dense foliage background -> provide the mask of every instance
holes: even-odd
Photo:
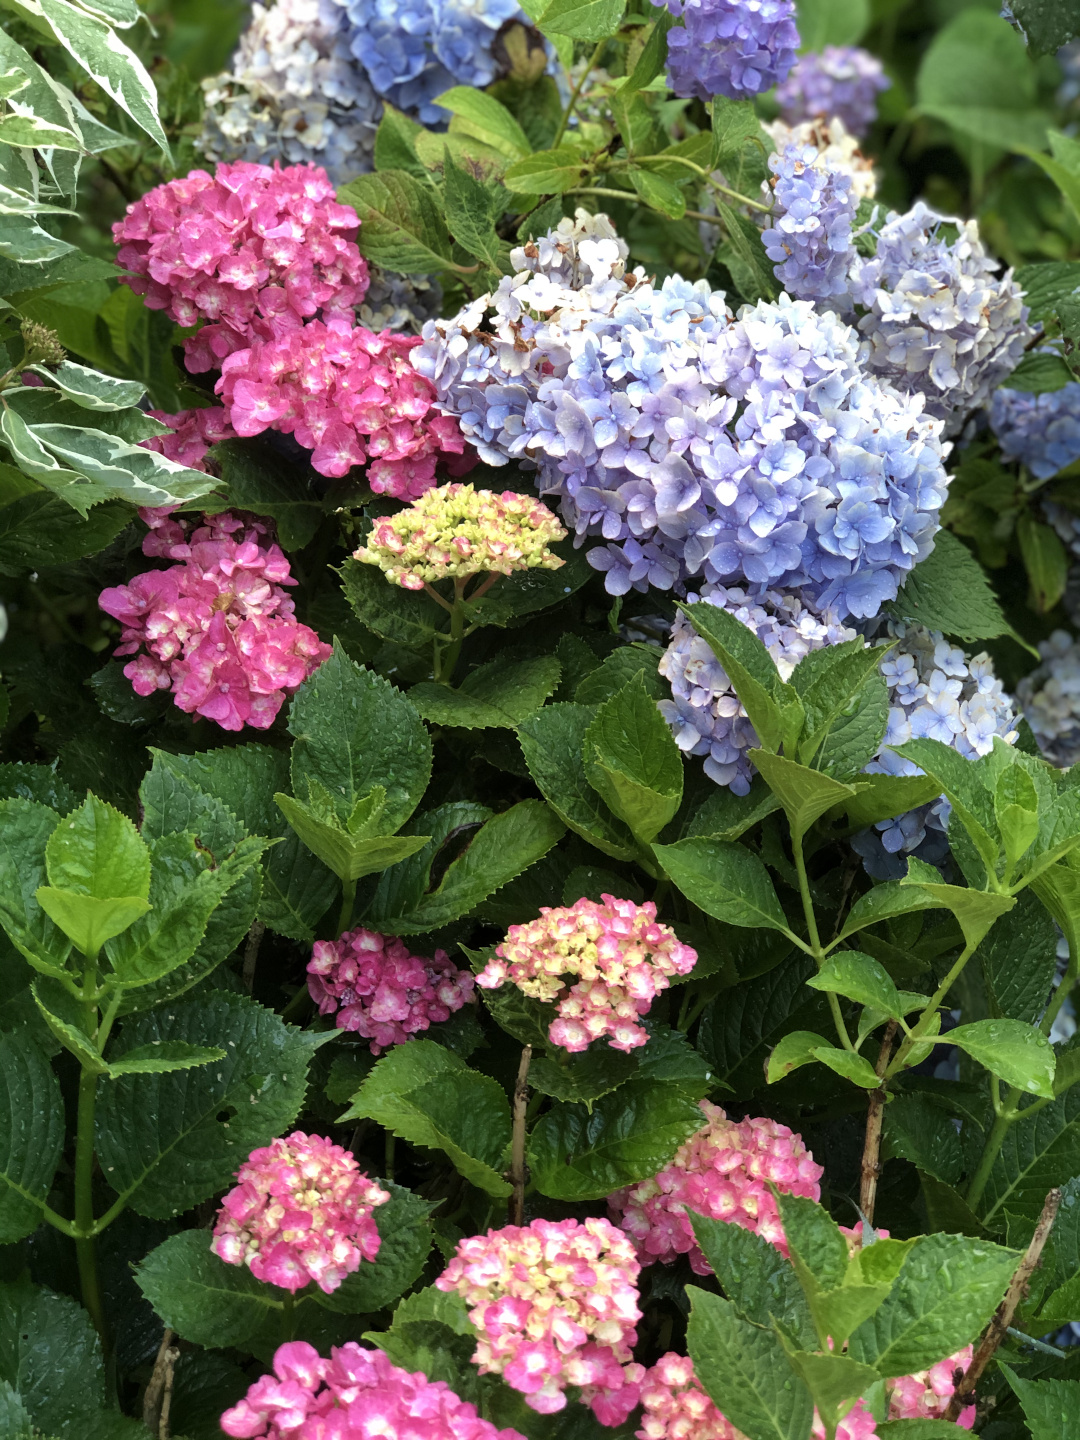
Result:
[[[706,1217],[678,1254],[642,1268],[635,1362],[691,1353],[700,1383],[749,1440],[807,1440],[816,1409],[820,1432],[856,1436],[933,1440],[955,1433],[966,1353],[933,1410],[891,1421],[884,1383],[955,1357],[990,1328],[971,1426],[994,1440],[1080,1435],[1080,1052],[1070,996],[1080,958],[1080,796],[1069,767],[1080,751],[1080,488],[1080,60],[1069,46],[1080,24],[1068,0],[1026,0],[1011,24],[994,0],[802,0],[796,17],[803,51],[858,44],[881,60],[888,83],[861,146],[857,249],[870,262],[885,215],[922,202],[947,217],[939,237],[958,254],[966,218],[1014,276],[991,281],[1010,301],[1006,403],[957,378],[945,392],[947,499],[874,602],[831,613],[800,649],[798,610],[758,622],[696,599],[701,582],[647,557],[624,585],[585,557],[615,533],[553,540],[551,559],[486,584],[436,564],[426,590],[390,584],[381,527],[432,481],[404,462],[338,463],[298,435],[212,431],[177,456],[152,417],[215,405],[215,372],[183,363],[194,330],[119,280],[112,225],[154,188],[219,160],[266,158],[229,146],[230,55],[250,16],[235,0],[6,0],[0,67],[0,926],[0,1440],[211,1436],[285,1341],[369,1341],[533,1440],[599,1437],[604,1428],[583,1403],[544,1415],[471,1362],[476,1335],[457,1297],[432,1288],[462,1240],[514,1222],[607,1216],[606,1197],[660,1173],[702,1124],[701,1101],[791,1127],[823,1168],[819,1201],[777,1197],[795,1266],[764,1238]],[[782,295],[756,219],[767,207],[776,94],[677,98],[665,82],[668,14],[630,0],[533,0],[498,17],[450,92],[378,88],[364,140],[305,150],[310,114],[249,123],[284,160],[326,162],[374,278],[366,324],[411,335],[433,314],[449,319],[519,268],[510,252],[583,209],[607,214],[634,267],[725,291],[731,311]],[[647,1043],[574,1051],[549,1030],[554,1008],[512,986],[472,989],[509,927],[601,895],[648,903],[698,961],[643,1007]],[[133,578],[191,561],[191,531],[209,514],[202,540],[290,597],[260,663],[282,666],[269,709],[191,713],[157,661],[140,689],[115,656]],[[210,1252],[210,1230],[248,1152],[294,1131],[333,1138],[391,1195],[374,1213],[381,1245],[338,1289],[289,1292]],[[440,960],[459,987],[448,1001],[427,972],[433,1022],[419,1038],[334,1027],[346,981],[308,986],[308,965],[352,928],[401,939],[400,955]],[[707,771],[671,704],[673,682],[688,707],[736,692],[754,732],[753,769]],[[903,679],[888,651],[899,640],[919,664],[943,723],[905,737],[904,765],[876,763]],[[535,498],[534,471],[491,452],[462,479]],[[456,391],[438,395],[481,449],[501,446]],[[345,6],[376,81],[375,6]],[[453,424],[433,442],[440,483],[463,473]],[[463,328],[482,349],[496,323],[482,305]],[[949,728],[961,684],[986,707]],[[615,1433],[658,1436],[635,1410]],[[669,344],[657,319],[643,344]]]

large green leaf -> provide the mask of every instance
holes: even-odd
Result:
[[[429,1218],[432,1204],[409,1190],[389,1182],[382,1182],[390,1192],[391,1199],[374,1210],[373,1215],[380,1237],[379,1251],[374,1260],[363,1260],[357,1271],[346,1277],[340,1286],[330,1294],[312,1292],[312,1298],[327,1309],[348,1314],[371,1314],[388,1306],[415,1282],[423,1269],[432,1245],[432,1230]]]
[[[569,828],[609,856],[624,860],[632,858],[636,851],[635,842],[628,828],[611,813],[588,781],[582,752],[585,736],[596,712],[594,707],[581,704],[557,703],[545,707],[518,726],[518,737],[530,774],[552,809]]]
[[[670,845],[654,845],[654,853],[667,874],[684,895],[707,914],[733,925],[752,928],[763,926],[778,930],[787,930],[786,919],[765,866],[758,856],[741,844],[696,836]]]
[[[452,245],[435,193],[431,187],[403,170],[384,170],[379,173],[361,176],[339,189],[338,200],[356,209],[361,221],[362,251],[371,260],[388,269],[410,274],[422,274],[443,269],[451,257]]]
[[[1001,1368],[1008,1382],[1020,1401],[1032,1440],[1061,1440],[1080,1431],[1080,1382],[1057,1379],[1035,1381],[1022,1379],[1007,1366]]]
[[[244,1348],[263,1328],[268,1316],[281,1309],[282,1291],[255,1278],[245,1265],[226,1264],[210,1251],[210,1233],[201,1229],[190,1229],[170,1237],[143,1259],[135,1274],[136,1283],[162,1322],[184,1339],[202,1346]]]
[[[32,800],[14,798],[0,802],[0,923],[15,946],[30,963],[46,974],[61,974],[72,944],[42,909],[35,894],[46,882],[46,844],[61,819],[54,810]]]
[[[87,1411],[101,1410],[106,1400],[105,1375],[98,1338],[86,1312],[71,1298],[21,1280],[0,1286],[0,1379],[10,1384],[38,1429],[61,1440],[81,1440],[88,1434]],[[122,1426],[122,1417],[115,1415],[118,1429]]]
[[[549,656],[508,664],[502,661],[492,661],[471,672],[456,690],[428,681],[415,686],[409,692],[410,700],[425,719],[436,724],[467,729],[501,727],[513,728],[540,708],[558,684],[561,668],[557,659]]]
[[[1057,931],[1045,908],[1029,890],[1018,895],[1015,908],[1000,918],[980,945],[977,953],[991,997],[1001,1015],[1033,1023],[1040,1018],[1051,990],[1056,967]]]
[[[768,1327],[774,1319],[788,1327],[802,1346],[812,1347],[816,1339],[811,1313],[790,1261],[772,1244],[759,1235],[740,1226],[688,1211],[697,1242],[726,1295],[741,1316],[755,1324]]]
[[[125,1049],[173,1040],[225,1048],[226,1058],[206,1066],[169,1074],[127,1076],[100,1088],[96,1130],[96,1149],[107,1184],[142,1214],[163,1220],[180,1213],[225,1187],[248,1152],[283,1133],[299,1113],[306,1092],[308,1063],[315,1049],[334,1034],[309,1034],[285,1025],[278,1016],[246,998],[216,990],[195,1000],[179,1000],[124,1024],[122,1036]]]
[[[544,1194],[563,1200],[594,1200],[654,1174],[670,1161],[678,1146],[703,1125],[701,1108],[676,1085],[657,1084],[653,1079],[633,1079],[596,1101],[590,1108],[583,1104],[556,1104],[535,1126],[529,1140],[529,1164],[534,1184]]]
[[[958,1047],[1008,1084],[1028,1093],[1053,1099],[1055,1062],[1054,1052],[1046,1037],[1029,1023],[1010,1019],[976,1021],[959,1026],[948,1033],[948,1043]]]
[[[709,1061],[719,1082],[732,1087],[740,1098],[750,1094],[766,1084],[765,1063],[769,1051],[786,1032],[827,1023],[828,1013],[824,996],[807,990],[805,982],[814,972],[814,962],[799,952],[767,972],[724,991],[706,1007],[698,1030],[697,1045]]]
[[[936,35],[923,57],[917,78],[916,99],[920,110],[948,123],[965,136],[1007,149],[1019,144],[1044,149],[1048,117],[1037,108],[1036,74],[1020,36],[998,21],[996,13],[977,7],[968,7]]]
[[[26,1030],[0,1036],[0,1243],[9,1244],[33,1232],[41,1222],[41,1204],[46,1201],[63,1150],[65,1130],[64,1106],[59,1086],[48,1060]]]
[[[1009,627],[984,571],[964,544],[943,528],[937,532],[932,552],[910,572],[895,601],[885,607],[897,616],[967,641],[994,638],[1007,632]]]
[[[670,731],[639,675],[601,705],[585,734],[583,750],[587,779],[615,815],[625,823],[639,840],[648,844],[673,817],[681,802],[683,787],[683,761]]]
[[[1063,1177],[1080,1176],[1080,1087],[1073,1086],[1059,1099],[1026,1118],[1022,1110],[1019,1119],[1010,1126],[992,1170],[979,1206],[980,1215],[986,1221],[1000,1226],[1004,1209],[1035,1221],[1050,1189],[1060,1184]]]
[[[855,789],[819,771],[763,750],[753,749],[747,753],[786,811],[795,835],[801,838],[814,822],[828,811],[843,804],[857,793]]]
[[[508,1196],[512,1187],[501,1177],[502,1158],[510,1140],[510,1109],[504,1092],[494,1079],[469,1069],[454,1053],[430,1040],[420,1040],[394,1048],[381,1058],[363,1084],[342,1120],[371,1118],[410,1143],[444,1151],[462,1175],[483,1190],[494,1196]]]

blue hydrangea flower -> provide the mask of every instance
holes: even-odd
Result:
[[[825,162],[816,146],[793,143],[770,157],[769,165],[774,174],[772,223],[761,235],[768,258],[774,262],[774,273],[788,294],[800,299],[821,300],[846,296],[848,289],[848,274],[856,255],[852,239],[852,227],[859,206],[850,174]]]
[[[512,254],[520,272],[452,318],[431,323],[413,359],[488,464],[514,459],[536,471],[539,491],[558,500],[564,517],[580,539],[596,535],[609,543],[588,552],[612,594],[652,586],[681,592],[694,576],[713,583],[804,589],[822,607],[860,616],[874,615],[894,595],[903,576],[930,548],[946,486],[939,423],[924,415],[922,397],[901,396],[862,370],[860,337],[837,316],[788,297],[744,309],[733,323],[721,294],[674,276],[655,287],[640,270],[625,274],[625,248],[604,218],[580,214],[544,239]]]
[[[689,754],[703,756],[705,773],[717,784],[728,786],[738,795],[746,794],[755,770],[744,752],[760,743],[723,667],[706,641],[702,639],[681,611],[672,629],[671,640],[658,668],[671,685],[672,699],[657,702],[681,750]],[[819,613],[796,595],[769,590],[752,593],[742,587],[704,586],[700,596],[691,596],[728,611],[754,632],[769,650],[783,679],[788,680],[797,663],[811,651],[856,638],[856,631],[841,625],[835,611]]]
[[[228,72],[203,82],[207,106],[198,149],[211,161],[270,163],[278,159],[289,164],[312,162],[325,168],[336,186],[371,169],[375,135],[383,105],[347,43],[347,19],[333,0],[279,0],[269,8],[255,3],[250,22],[239,43]]]
[[[668,33],[668,84],[677,96],[708,100],[720,94],[740,100],[765,92],[786,76],[794,63],[799,42],[793,0],[667,0],[667,9],[685,22]]]
[[[990,405],[990,423],[1006,458],[1018,461],[1038,479],[1045,480],[1080,458],[1080,383],[1073,382],[1056,391],[1040,394],[1034,394],[1002,387],[995,391]]]
[[[857,328],[870,342],[869,366],[900,392],[924,394],[928,412],[946,422],[946,434],[957,433],[969,413],[987,403],[994,388],[1016,367],[1033,332],[1027,324],[1028,311],[1010,270],[998,277],[996,262],[984,251],[976,221],[962,221],[939,215],[919,201],[907,214],[891,214],[878,233],[875,257],[857,260],[852,269],[851,288],[855,301],[866,309]],[[944,226],[957,228],[957,238],[951,241],[941,232]]]
[[[1080,643],[1064,630],[1057,630],[1038,646],[1043,662],[1018,684],[1017,698],[1042,752],[1054,765],[1069,769],[1080,757]]]
[[[912,777],[922,773],[913,763],[898,756],[892,747],[914,738],[932,738],[948,745],[969,760],[989,753],[997,736],[1009,744],[1017,743],[1016,710],[985,652],[969,660],[962,650],[949,644],[940,633],[898,623],[889,625],[888,634],[898,637],[898,643],[880,665],[889,688],[890,707],[888,725],[879,755],[865,767],[866,772]],[[852,843],[871,875],[880,879],[903,877],[909,854],[940,866],[948,856],[947,831],[950,808],[943,796],[901,816],[883,821],[854,837]]]
[[[416,114],[424,124],[436,124],[447,119],[445,110],[433,103],[435,97],[456,84],[483,88],[496,78],[498,67],[492,50],[499,27],[511,19],[529,23],[516,0],[334,0],[346,10],[350,26],[349,41],[354,55],[367,71],[376,90],[397,107]]]
[[[799,57],[789,75],[777,88],[776,96],[782,118],[789,126],[820,117],[829,120],[839,118],[848,132],[857,138],[865,136],[877,114],[877,95],[892,85],[877,57],[858,47],[828,45],[820,52],[806,53]]]

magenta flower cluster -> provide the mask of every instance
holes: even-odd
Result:
[[[338,478],[370,457],[368,480],[373,490],[400,499],[416,499],[434,484],[436,461],[443,453],[463,458],[465,443],[456,420],[433,411],[434,388],[413,369],[408,355],[420,342],[419,337],[383,332],[380,336],[337,315],[324,322],[317,320],[267,340],[257,339],[226,357],[215,389],[223,398],[236,433],[248,437],[272,428],[291,435],[312,453],[311,463],[320,474]],[[454,474],[470,467],[471,459],[454,467]]]
[[[462,1295],[479,1338],[473,1359],[482,1373],[495,1373],[525,1396],[527,1406],[541,1413],[553,1413],[566,1407],[565,1387],[576,1385],[602,1424],[621,1424],[636,1404],[637,1388],[626,1381],[642,1374],[639,1365],[626,1372],[640,1314],[636,1284],[640,1266],[628,1238],[602,1218],[554,1222],[541,1219],[523,1227],[512,1226],[462,1240],[443,1275],[435,1283],[441,1290]]]
[[[698,961],[696,952],[678,940],[672,930],[656,921],[656,906],[650,902],[640,905],[604,893],[599,904],[583,897],[570,907],[542,907],[538,920],[512,926],[476,981],[481,987],[496,989],[508,980],[530,997],[557,1005],[557,1016],[548,1029],[551,1043],[572,1052],[584,1051],[592,1041],[607,1036],[611,1047],[628,1052],[645,1044],[649,1036],[637,1020],[648,1012],[654,997],[669,986],[671,975],[687,975]]]
[[[209,406],[173,413],[150,411],[151,417],[169,427],[169,432],[142,441],[143,446],[192,469],[207,471],[206,456],[210,447],[224,440],[237,438],[227,413],[221,406]]]
[[[354,466],[370,461],[367,478],[374,492],[412,500],[434,484],[437,459],[445,455],[455,475],[471,466],[457,421],[434,411],[435,388],[412,369],[409,356],[419,339],[355,326],[354,311],[368,290],[368,270],[355,241],[360,221],[354,209],[337,203],[326,172],[313,165],[272,167],[242,161],[218,166],[213,177],[201,170],[158,186],[133,204],[114,228],[119,264],[134,273],[122,280],[183,326],[201,326],[185,340],[186,367],[193,372],[223,371],[215,389],[225,400],[224,420],[201,421],[201,410],[172,416],[179,435],[168,449],[161,436],[147,443],[164,453],[186,451],[202,461],[200,426],[213,425],[215,440],[229,433],[250,437],[272,428],[291,435],[312,453],[312,467],[328,477],[342,477]]]
[[[338,941],[316,941],[308,968],[308,988],[322,1015],[335,1015],[336,1028],[351,1031],[370,1041],[371,1053],[377,1056],[385,1049],[405,1042],[434,1023],[442,1022],[474,998],[475,981],[472,972],[458,969],[441,948],[430,958],[412,955],[403,940],[360,928],[342,934]]]
[[[214,177],[201,169],[156,187],[131,205],[124,218],[112,227],[120,264],[137,278],[121,277],[153,309],[162,309],[182,327],[207,322],[185,345],[187,368],[195,373],[217,369],[227,355],[246,346],[255,335],[267,339],[298,327],[317,315],[346,314],[362,300],[368,286],[368,269],[355,242],[360,222],[353,208],[338,204],[326,173],[314,165],[276,167],[239,162],[217,166]]]
[[[271,726],[283,702],[332,652],[314,631],[296,620],[294,603],[283,587],[294,585],[288,561],[260,521],[227,513],[203,517],[200,525],[169,515],[167,510],[142,510],[139,514],[151,528],[143,543],[144,554],[180,562],[135,576],[129,583],[103,590],[98,605],[124,627],[115,655],[132,655],[123,672],[141,697],[170,689],[177,708],[213,721],[228,731]]]
[[[382,1242],[372,1212],[391,1198],[388,1192],[361,1172],[352,1154],[329,1140],[296,1132],[253,1151],[237,1173],[238,1184],[224,1196],[210,1247],[227,1264],[246,1265],[257,1278],[295,1293],[313,1280],[324,1293],[334,1292],[363,1259],[375,1260]]]
[[[786,1193],[818,1200],[823,1167],[817,1164],[799,1135],[770,1118],[749,1118],[737,1122],[728,1120],[723,1109],[704,1099],[699,1103],[708,1123],[681,1146],[669,1165],[652,1177],[609,1196],[609,1214],[633,1240],[643,1263],[670,1262],[685,1253],[695,1274],[713,1273],[695,1238],[687,1209],[749,1229],[787,1253],[787,1246],[770,1182]]]
[[[245,1398],[221,1415],[221,1427],[226,1435],[241,1440],[368,1440],[523,1440],[517,1431],[498,1428],[480,1417],[473,1405],[460,1399],[446,1384],[395,1366],[381,1350],[369,1349],[352,1342],[333,1348],[327,1361],[307,1342],[292,1342],[279,1347],[273,1358],[273,1374],[264,1376],[251,1386]]]

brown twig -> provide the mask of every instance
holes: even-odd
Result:
[[[1055,1188],[1048,1193],[1031,1241],[1013,1276],[1005,1296],[990,1322],[965,1374],[955,1390],[944,1419],[955,1422],[964,1406],[974,1403],[976,1384],[1003,1340],[1012,1322],[1016,1309],[1027,1292],[1029,1281],[1040,1260],[1041,1254],[1049,1236],[1062,1201],[1062,1190]]]
[[[143,1421],[148,1430],[160,1440],[169,1440],[169,1416],[175,1363],[179,1357],[179,1351],[172,1343],[175,1338],[174,1332],[166,1327],[144,1396],[143,1409]]]
[[[526,1123],[528,1099],[528,1075],[532,1054],[532,1045],[527,1045],[523,1048],[513,1094],[513,1118],[511,1160],[509,1178],[513,1188],[508,1207],[509,1223],[519,1226],[524,1222],[524,1193],[528,1176],[525,1158],[526,1148]]]
[[[867,1118],[861,1170],[860,1208],[865,1219],[872,1225],[875,1210],[877,1189],[882,1167],[880,1160],[880,1149],[884,1110],[887,1097],[887,1089],[884,1084],[869,1093]],[[893,1042],[898,1027],[896,1020],[890,1020],[884,1035],[875,1071],[879,1078],[883,1078],[889,1062]]]
[[[253,990],[254,977],[260,945],[265,931],[265,924],[256,919],[252,924],[248,934],[243,961],[242,977],[245,988],[249,993]]]

